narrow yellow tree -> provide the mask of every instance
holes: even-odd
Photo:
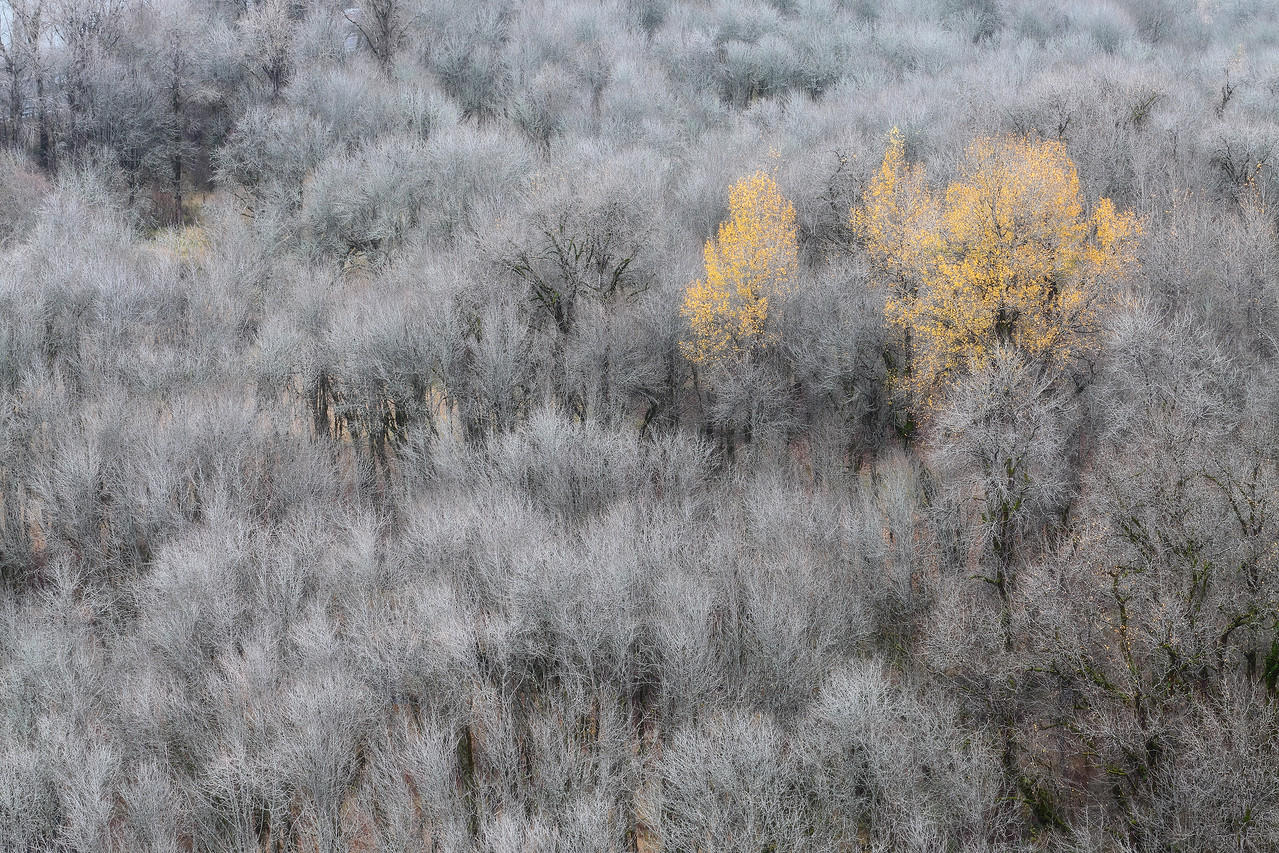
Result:
[[[911,296],[916,292],[920,270],[926,267],[929,258],[935,250],[934,237],[936,229],[937,205],[928,190],[922,165],[906,163],[904,136],[898,128],[892,129],[882,165],[863,194],[863,207],[852,210],[852,226],[862,236],[879,279],[899,293]]]
[[[681,313],[690,323],[693,338],[680,344],[685,356],[697,364],[717,364],[737,358],[767,343],[765,324],[771,302],[786,292],[797,268],[797,234],[794,206],[781,194],[773,177],[761,171],[738,181],[730,190],[730,218],[719,226],[717,239],[707,241],[704,251],[706,277],[688,285]]]
[[[864,241],[877,277],[892,290],[886,304],[886,318],[907,337],[911,365],[906,384],[924,402],[958,373],[983,366],[998,346],[1012,347],[1046,368],[1062,366],[1093,348],[1099,308],[1107,301],[1108,285],[1135,266],[1140,223],[1131,212],[1118,212],[1109,199],[1101,198],[1090,214],[1085,213],[1077,172],[1062,143],[1014,138],[979,139],[967,148],[960,175],[939,200],[929,193],[919,167],[906,164],[900,134],[894,131],[881,168],[863,194],[862,207],[852,212],[852,226]]]

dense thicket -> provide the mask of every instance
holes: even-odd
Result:
[[[1273,203],[1279,192],[1279,21],[1269,0],[947,0],[544,0],[540,2],[7,0],[0,12],[0,462],[0,849],[86,851],[1272,850],[1279,844],[1279,254]],[[1087,321],[1090,344],[1058,371],[1003,345],[979,361],[948,362],[946,384],[907,394],[912,344],[885,315],[884,255],[852,227],[897,127],[903,155],[934,187],[963,186],[974,139],[1050,142],[1059,173],[1068,157],[1087,203],[1106,197],[1141,220],[1137,256]],[[798,241],[767,301],[706,259],[744,257],[729,190],[749,177],[794,206],[778,232]],[[736,288],[754,313],[723,359],[698,358],[685,294],[701,278],[704,301]]]

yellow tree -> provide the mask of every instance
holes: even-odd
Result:
[[[730,216],[718,229],[717,239],[707,241],[704,250],[706,277],[689,284],[681,311],[692,329],[692,338],[680,344],[685,356],[697,364],[717,364],[732,360],[768,343],[765,323],[771,303],[786,292],[798,266],[796,217],[793,205],[781,193],[774,179],[762,170],[738,181],[730,190]]]
[[[1120,212],[1104,197],[1086,214],[1076,169],[1060,142],[1010,138],[983,138],[968,146],[958,178],[939,199],[929,192],[919,167],[906,164],[901,134],[893,131],[882,167],[864,191],[861,208],[852,212],[852,225],[865,244],[877,277],[891,289],[885,310],[889,323],[902,330],[908,342],[910,368],[905,384],[925,403],[956,374],[984,366],[998,347],[1013,347],[1034,362],[1050,368],[1064,365],[1093,348],[1099,308],[1107,301],[1108,283],[1125,275],[1135,264],[1140,224],[1132,212]]]
[[[879,279],[903,295],[912,296],[916,293],[920,270],[925,267],[933,247],[933,236],[936,230],[937,204],[928,190],[922,165],[906,163],[904,137],[899,129],[893,127],[882,165],[862,195],[863,206],[852,210],[852,224],[855,232],[862,236]]]

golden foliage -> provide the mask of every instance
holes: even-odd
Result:
[[[691,340],[680,343],[685,356],[697,364],[716,364],[739,357],[767,343],[765,325],[770,303],[786,292],[798,266],[797,232],[794,206],[780,192],[775,180],[762,170],[737,182],[730,190],[730,218],[719,226],[717,239],[707,241],[704,250],[706,277],[689,284],[680,314],[688,319],[693,335]]]
[[[893,127],[882,165],[863,194],[863,206],[852,210],[852,227],[863,239],[880,279],[899,291],[914,294],[917,271],[926,267],[928,253],[932,250],[930,236],[936,229],[937,204],[928,191],[922,165],[906,163],[904,138],[899,129]]]
[[[1101,198],[1090,215],[1085,213],[1076,168],[1060,142],[1009,138],[982,138],[968,146],[959,177],[939,199],[929,192],[921,167],[906,163],[901,133],[894,129],[881,167],[862,195],[862,206],[852,212],[851,224],[866,246],[876,277],[891,289],[885,308],[888,321],[904,332],[911,364],[906,385],[926,402],[944,382],[963,370],[981,368],[998,346],[1011,346],[1042,365],[1062,366],[1093,348],[1098,312],[1107,301],[1107,285],[1135,266],[1140,223],[1130,211],[1118,212],[1109,199]]]

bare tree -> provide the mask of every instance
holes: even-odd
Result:
[[[364,44],[373,56],[380,71],[386,76],[391,73],[397,53],[404,44],[408,34],[410,21],[409,11],[402,0],[365,0],[360,6],[342,7],[341,15],[360,35]]]

